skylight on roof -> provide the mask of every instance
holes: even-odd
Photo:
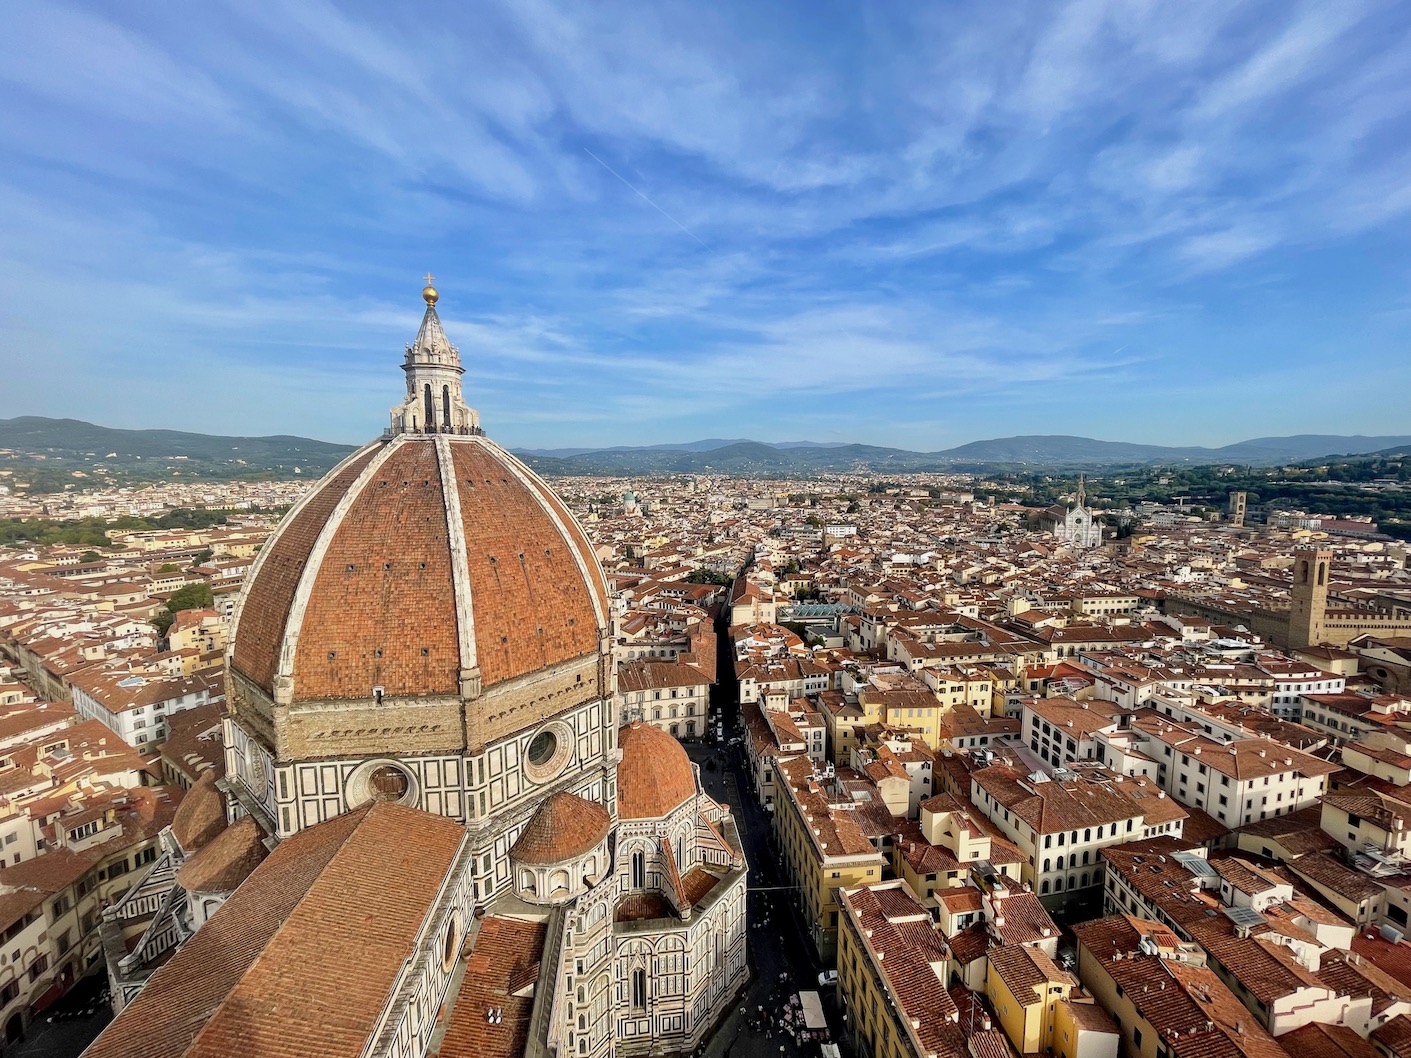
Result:
[[[1251,907],[1244,906],[1224,907],[1223,912],[1236,926],[1250,927],[1263,924],[1265,920],[1262,914]]]

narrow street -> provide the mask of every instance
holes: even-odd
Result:
[[[768,1027],[796,992],[814,990],[820,993],[833,1042],[843,1042],[835,987],[819,988],[818,976],[821,969],[800,917],[781,858],[774,846],[771,820],[752,794],[742,746],[728,744],[743,733],[728,628],[718,627],[718,681],[712,689],[713,716],[722,717],[725,738],[720,744],[709,740],[687,745],[689,755],[701,768],[702,784],[712,797],[731,806],[749,865],[749,943],[752,980],[744,995],[701,1053],[709,1058],[750,1058],[764,1055],[819,1056],[819,1042],[798,1043],[781,1026]]]
[[[713,1058],[775,1054],[818,1056],[820,1050],[817,1042],[800,1045],[781,1027],[770,1029],[761,1024],[761,1015],[782,1010],[794,993],[809,990],[820,991],[834,1043],[839,1041],[841,1028],[834,987],[820,988],[817,979],[821,969],[805,934],[781,860],[774,848],[769,815],[756,805],[738,749],[703,742],[687,746],[689,755],[701,766],[702,783],[709,795],[732,806],[750,867],[749,940],[752,981],[737,1007],[702,1053]]]
[[[5,1058],[77,1058],[114,1017],[106,999],[108,983],[106,972],[100,971],[89,975],[81,981],[66,995],[34,1019],[31,1023],[22,1042],[7,1046],[4,1051]]]

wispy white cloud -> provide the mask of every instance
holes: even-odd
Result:
[[[102,419],[106,401],[159,423],[171,408],[202,407],[202,422],[357,437],[396,394],[395,360],[417,317],[393,292],[429,267],[443,275],[445,317],[488,416],[521,442],[627,441],[635,429],[746,433],[761,421],[816,426],[814,403],[834,407],[857,437],[885,443],[888,423],[925,423],[936,401],[935,444],[985,433],[1007,400],[1047,419],[1004,427],[1049,432],[1097,387],[1116,403],[1143,384],[1227,360],[1259,311],[1280,315],[1280,349],[1313,349],[1325,321],[1354,319],[1399,282],[1385,265],[1386,245],[1405,246],[1411,212],[1411,91],[1403,72],[1411,19],[1398,4],[1124,0],[818,10],[724,5],[586,6],[537,1],[427,10],[411,20],[372,4],[313,1],[290,8],[224,1],[173,19],[79,3],[0,9],[0,414],[39,409]],[[1361,281],[1309,320],[1310,297],[1372,238]],[[1259,382],[1271,433],[1317,403]],[[76,382],[59,394],[18,350],[38,340]],[[1186,422],[1219,417],[1225,396],[1207,395]],[[1267,290],[1279,305],[1233,304],[1234,291]],[[54,275],[82,299],[55,296]]]

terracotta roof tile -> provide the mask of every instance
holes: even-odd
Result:
[[[360,1054],[465,834],[455,821],[391,803],[378,803],[304,830],[281,843],[209,921],[183,946],[85,1052],[87,1058],[227,1058],[232,1054],[351,1056]],[[337,988],[327,988],[329,967],[342,967]],[[368,929],[375,929],[379,943],[368,945]]]
[[[175,814],[172,824],[172,832],[184,851],[191,854],[212,840],[226,828],[227,818],[224,797],[215,787],[216,776],[213,771],[208,771],[187,791]]]
[[[339,469],[325,478],[302,506],[291,513],[267,544],[261,557],[259,574],[249,582],[234,645],[232,665],[267,691],[271,691],[278,663],[286,621],[301,576],[321,529],[362,470],[380,448],[380,444],[370,444]]]
[[[605,806],[560,790],[543,801],[511,849],[511,855],[521,862],[534,865],[556,864],[585,854],[605,839],[611,826],[610,816]]]
[[[467,963],[464,981],[456,998],[438,1054],[440,1058],[520,1058],[526,1050],[534,994],[518,995],[539,976],[539,967],[547,936],[547,923],[489,916],[481,920]],[[499,1021],[493,1022],[486,1015],[493,1009],[500,1013]]]
[[[697,794],[694,770],[684,748],[673,736],[649,724],[634,722],[619,729],[618,742],[622,757],[618,767],[618,816],[623,819],[653,819],[663,817]]]
[[[177,878],[180,885],[189,892],[221,893],[234,891],[268,855],[259,826],[251,817],[244,817],[202,847],[178,869]]]
[[[328,480],[276,531],[251,582],[238,624],[233,666],[270,691],[294,599],[317,540],[374,456],[385,457],[338,517],[316,572],[298,632],[293,691],[295,699],[370,698],[376,685],[388,696],[457,694],[461,662],[448,518],[447,490],[456,490],[465,545],[477,660],[483,689],[599,650],[599,613],[607,614],[606,585],[592,547],[575,520],[537,477],[505,451],[480,436],[408,436],[370,446]],[[448,442],[453,480],[443,480],[437,444]]]

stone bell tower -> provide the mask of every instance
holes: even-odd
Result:
[[[1289,646],[1294,649],[1322,644],[1324,637],[1324,627],[1332,552],[1325,549],[1297,549],[1294,554],[1293,578],[1290,591],[1291,603],[1288,631]]]
[[[1229,495],[1228,508],[1228,518],[1229,524],[1235,527],[1244,527],[1247,511],[1247,493],[1243,491],[1231,491]]]
[[[427,307],[415,341],[407,346],[403,368],[406,377],[407,393],[405,402],[391,411],[391,431],[394,435],[406,433],[422,433],[481,434],[478,413],[466,405],[462,393],[462,368],[458,349],[448,341],[435,307],[440,293],[430,284],[433,278],[429,273],[422,294]]]

